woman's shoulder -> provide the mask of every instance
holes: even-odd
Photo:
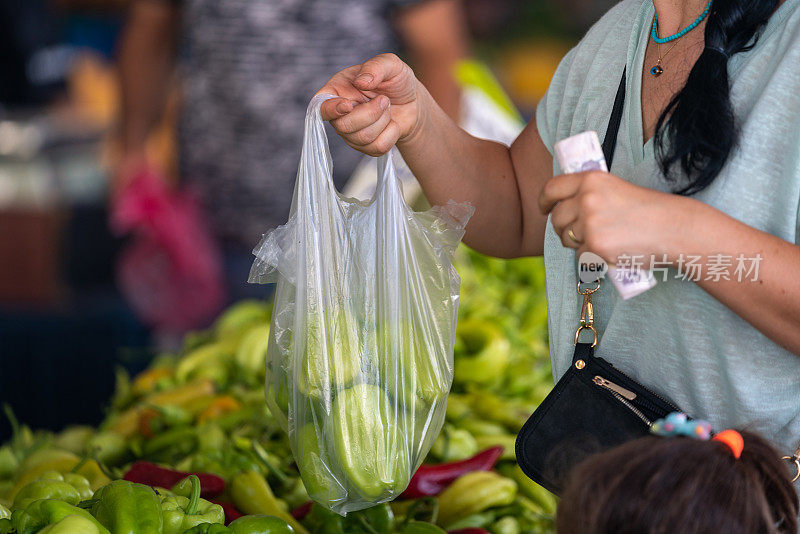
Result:
[[[586,55],[593,57],[602,52],[620,54],[624,57],[630,43],[630,36],[642,11],[651,0],[622,0],[606,12],[587,32],[574,49],[576,55]]]

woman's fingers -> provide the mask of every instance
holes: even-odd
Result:
[[[580,246],[582,239],[582,235],[578,230],[580,214],[577,198],[569,198],[560,202],[550,213],[550,219],[555,231],[561,238],[563,246],[576,249]],[[578,241],[573,240],[569,233],[571,230],[574,236]]]
[[[366,145],[357,145],[346,136],[342,136],[351,147],[368,155],[377,157],[389,152],[396,143],[400,136],[400,128],[394,120],[390,120],[381,133],[370,143]]]
[[[387,108],[374,122],[357,131],[345,134],[340,132],[341,135],[349,140],[354,144],[358,146],[365,146],[375,141],[388,125],[392,119],[391,114]],[[346,117],[339,120],[347,119]]]
[[[349,99],[340,97],[327,100],[321,104],[320,109],[321,118],[325,121],[332,121],[344,116],[352,111],[355,105]]]
[[[341,135],[353,134],[370,126],[376,123],[386,111],[389,107],[390,102],[388,97],[382,95],[373,99],[366,103],[353,106],[351,111],[333,120],[332,125]],[[336,109],[338,113],[344,110],[345,106],[341,104],[337,104]]]
[[[543,187],[538,200],[541,213],[546,214],[550,213],[558,203],[577,194],[584,179],[584,173],[575,173],[556,176],[545,183]]]

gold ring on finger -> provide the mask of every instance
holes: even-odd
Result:
[[[576,237],[572,227],[570,227],[568,231],[568,237],[575,243],[579,245],[583,243]]]

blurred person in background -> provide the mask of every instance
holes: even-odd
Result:
[[[455,120],[459,112],[460,92],[452,74],[452,66],[467,53],[467,33],[460,0],[293,0],[271,1],[233,0],[134,0],[121,42],[119,62],[122,101],[118,159],[113,190],[118,192],[135,174],[148,166],[145,143],[164,112],[176,65],[180,63],[182,95],[178,137],[180,178],[200,193],[212,228],[223,248],[231,300],[263,294],[263,288],[246,283],[252,259],[251,251],[264,231],[284,223],[288,216],[301,147],[305,110],[311,97],[331,73],[384,51],[402,48],[418,75],[442,108]],[[335,184],[341,189],[361,156],[333,135],[331,142]]]

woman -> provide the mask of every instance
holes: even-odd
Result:
[[[483,253],[503,257],[545,254],[551,354],[556,379],[570,366],[579,309],[575,254],[592,250],[613,265],[626,256],[640,256],[667,273],[654,289],[625,302],[606,284],[595,297],[595,320],[602,335],[596,354],[669,398],[693,416],[706,419],[716,428],[745,428],[766,435],[785,455],[794,451],[800,438],[800,298],[798,215],[800,195],[800,4],[799,0],[717,0],[709,7],[708,0],[624,0],[607,13],[562,61],[533,121],[510,147],[470,137],[444,115],[408,67],[393,55],[380,56],[336,74],[320,91],[340,96],[323,103],[321,114],[353,148],[377,156],[396,144],[433,204],[469,200],[476,208],[464,241]],[[624,68],[627,94],[612,171],[554,176],[552,143],[589,129],[604,133]],[[702,275],[696,280],[693,264],[703,266]]]

